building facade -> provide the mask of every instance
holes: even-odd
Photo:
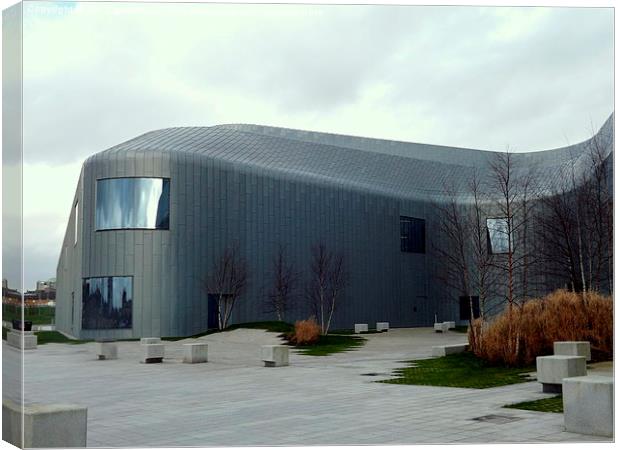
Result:
[[[56,329],[78,338],[162,336],[186,336],[198,333],[213,325],[213,311],[204,288],[205,279],[221,253],[234,246],[247,263],[250,278],[248,288],[232,313],[232,323],[275,319],[266,309],[264,300],[273,274],[273,261],[280,247],[301,276],[296,306],[287,313],[286,321],[306,318],[311,314],[303,295],[303,285],[308,276],[312,248],[320,244],[344,256],[348,282],[334,317],[332,328],[352,328],[354,323],[390,322],[392,327],[431,326],[435,320],[461,320],[462,308],[439,280],[441,262],[433,251],[439,229],[438,205],[447,203],[447,185],[465,205],[469,202],[468,183],[478,173],[486,180],[496,152],[381,140],[251,125],[223,125],[211,127],[172,128],[150,132],[89,157],[82,168],[57,269]],[[590,140],[561,149],[514,154],[514,177],[524,176],[535,168],[535,179],[548,193],[562,181],[565,168],[585,172]],[[612,156],[613,115],[594,137],[604,144],[606,159]],[[504,247],[501,222],[489,222],[489,246]]]

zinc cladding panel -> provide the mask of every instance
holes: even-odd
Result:
[[[340,326],[349,328],[354,321],[375,319],[382,312],[395,318],[385,318],[396,324],[428,324],[432,318],[431,301],[437,302],[428,278],[427,255],[404,255],[399,252],[397,218],[406,206],[407,215],[427,217],[426,205],[430,197],[438,192],[437,185],[461,176],[467,178],[467,167],[307,142],[261,136],[247,132],[216,127],[212,128],[173,129],[150,133],[114,148],[116,166],[106,167],[105,152],[90,159],[85,173],[92,177],[92,169],[100,174],[171,176],[171,228],[167,248],[161,241],[161,266],[151,259],[147,276],[152,279],[137,280],[135,297],[143,285],[155,286],[160,276],[161,289],[152,289],[152,305],[158,312],[145,313],[144,325],[136,323],[135,333],[149,332],[146,322],[156,323],[159,312],[162,334],[187,334],[201,326],[190,317],[197,312],[203,321],[204,303],[194,303],[201,295],[191,277],[207,271],[219,249],[234,237],[241,241],[257,280],[267,274],[277,241],[285,240],[292,248],[292,258],[297,266],[307,271],[311,246],[321,239],[343,246],[350,264],[352,280],[338,320]],[[124,243],[118,238],[113,248],[136,252],[135,257],[114,258],[114,264],[126,272],[134,264],[134,274],[149,265],[144,258],[157,258],[158,250],[149,250],[139,233],[130,233],[136,237],[133,246],[126,235]],[[104,256],[105,239],[90,239],[84,265],[90,271],[109,271],[111,260]],[[239,309],[238,320],[268,318],[262,314],[260,283],[255,281],[249,290],[244,306]],[[384,265],[395,269],[388,275],[379,272]],[[151,156],[152,169],[144,165],[145,155]],[[238,173],[245,175],[245,187],[239,182]],[[411,304],[418,305],[418,314],[411,314]],[[397,198],[411,199],[399,207]],[[200,245],[193,245],[198,233]],[[167,163],[158,162],[161,154]]]

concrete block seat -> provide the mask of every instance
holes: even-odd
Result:
[[[354,332],[357,334],[364,332],[368,332],[368,324],[354,324]]]
[[[206,363],[208,360],[208,343],[186,343],[188,344],[183,344],[184,354],[183,362],[189,364],[202,363]]]
[[[289,366],[289,347],[285,345],[265,345],[261,347],[261,358],[264,363],[265,367],[274,367]]]
[[[57,448],[86,447],[87,439],[87,408],[78,405],[68,404],[52,404],[46,405],[38,404],[26,405],[23,409],[23,417],[21,405],[9,400],[3,400],[2,423],[2,438],[14,445],[24,448]],[[23,443],[22,440],[22,417],[23,419]]]
[[[462,353],[468,350],[468,343],[461,343],[463,344],[458,344],[438,346],[432,346],[432,357],[439,357],[446,356],[452,354]]]
[[[586,361],[590,361],[591,357],[590,342],[586,341],[558,341],[554,343],[554,354],[557,355],[578,356],[582,356],[586,358]]]
[[[161,338],[157,337],[148,337],[144,338],[141,338],[140,340],[140,344],[157,344],[161,343]]]
[[[112,339],[97,339],[95,343],[96,354],[98,360],[110,360],[117,359],[118,355],[118,347],[116,342]]]
[[[537,373],[537,379],[542,385],[544,393],[561,393],[563,379],[573,377],[580,377],[586,375],[586,357],[581,356],[553,355],[547,356],[537,357],[536,361]]]
[[[378,332],[389,331],[389,322],[377,322],[376,325],[376,329]]]
[[[141,358],[141,362],[146,364],[153,363],[159,363],[163,362],[165,348],[163,343],[151,343],[149,344],[141,344],[142,354]]]
[[[443,322],[441,323],[436,323],[434,324],[434,328],[435,332],[446,332],[449,330],[449,326],[447,322]]]
[[[613,377],[597,376],[583,376],[563,379],[562,387],[565,431],[582,434],[613,437],[613,407],[614,399],[613,388],[614,382]]]
[[[448,329],[454,329],[456,328],[456,324],[455,321],[447,321],[443,323],[448,324]]]
[[[7,333],[7,344],[12,347],[17,348],[21,350],[32,350],[37,348],[37,336],[31,331],[26,331],[12,330]]]

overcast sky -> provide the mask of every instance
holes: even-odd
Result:
[[[392,6],[218,5],[195,4],[61,3],[25,3],[24,36],[24,223],[26,287],[33,287],[36,280],[53,277],[81,164],[87,156],[147,131],[170,126],[206,126],[224,123],[251,123],[481,149],[527,151],[554,148],[586,139],[613,111],[613,10],[609,8],[503,8]],[[10,266],[3,271],[12,278]]]

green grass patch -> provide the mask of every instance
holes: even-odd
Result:
[[[337,335],[328,334],[320,337],[318,342],[312,345],[296,346],[295,348],[300,349],[302,354],[313,356],[325,356],[336,353],[353,350],[364,345],[365,339],[357,336]]]
[[[563,413],[563,407],[562,394],[557,396],[551,397],[533,401],[522,402],[514,404],[506,405],[503,407],[507,408],[527,410],[534,411],[544,412],[559,413]]]
[[[55,307],[44,306],[46,307],[28,307],[24,308],[24,321],[30,321],[35,325],[42,325],[53,324],[55,319]],[[14,305],[3,305],[2,312],[2,319],[6,321],[21,320],[21,307]]]
[[[462,333],[467,333],[468,331],[468,326],[464,325],[458,325],[451,331]]]
[[[39,331],[34,333],[37,337],[37,345],[42,345],[52,343],[75,344],[83,344],[88,342],[92,342],[92,340],[83,340],[71,339],[67,337],[61,333],[57,331]]]
[[[384,383],[441,386],[481,389],[518,383],[529,381],[525,374],[533,371],[534,367],[520,368],[509,368],[498,366],[491,366],[471,353],[467,352],[443,357],[423,360],[409,361],[409,367],[394,370],[395,378],[387,380],[377,381]]]

